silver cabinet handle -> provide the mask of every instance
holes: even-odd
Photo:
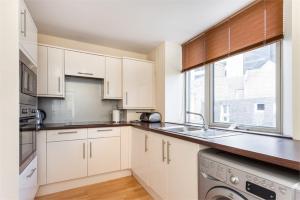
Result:
[[[85,159],[85,141],[83,144],[83,159]]]
[[[128,105],[128,92],[125,93],[126,101],[126,105]]]
[[[165,155],[165,145],[166,143],[163,139],[162,141],[162,161],[164,162],[166,158]]]
[[[91,73],[88,73],[82,72],[78,72],[78,74],[85,75],[91,75],[91,76],[95,74]]]
[[[92,158],[92,142],[90,142],[90,158]]]
[[[107,94],[109,94],[109,81],[107,81]]]
[[[22,16],[23,14],[23,20],[24,18],[23,23],[23,27],[21,27],[21,32],[25,38],[26,36],[26,20],[27,22],[26,15],[27,15],[26,10],[23,10],[21,13]]]
[[[36,169],[37,168],[35,168],[31,170],[30,174],[25,177],[30,178],[31,178],[34,173],[35,173]]]
[[[108,132],[113,130],[111,129],[105,129],[101,130],[102,129],[96,131],[99,132]]]
[[[57,133],[61,135],[66,134],[76,134],[78,132],[76,131],[68,131],[64,132],[59,132]]]
[[[61,90],[61,80],[59,76],[58,78],[58,91],[60,94]]]
[[[167,164],[170,164],[171,161],[170,156],[170,149],[171,143],[169,142],[167,142]]]
[[[148,141],[148,135],[145,135],[145,152],[149,151],[148,150],[148,143],[147,145]]]

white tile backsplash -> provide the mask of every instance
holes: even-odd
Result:
[[[113,109],[116,109],[117,105],[117,100],[103,100],[103,80],[74,77],[66,77],[65,81],[65,98],[39,98],[39,108],[44,110],[46,112],[47,116],[45,123],[53,123],[76,122],[99,121],[111,121],[111,114]]]

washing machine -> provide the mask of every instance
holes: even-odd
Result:
[[[279,167],[243,157],[212,149],[207,149],[199,152],[199,200],[300,200],[300,175],[298,171],[290,170],[285,168]]]

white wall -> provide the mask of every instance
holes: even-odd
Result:
[[[40,43],[47,44],[55,46],[59,46],[67,48],[75,49],[84,51],[88,51],[107,55],[118,56],[122,57],[122,56],[135,58],[142,59],[146,59],[147,55],[145,54],[129,51],[114,48],[98,45],[93,44],[64,38],[49,35],[43,34],[38,34],[38,42]]]
[[[293,84],[292,78],[293,74],[292,65],[293,67],[292,58],[292,0],[284,0],[284,39],[282,43],[282,50],[283,48],[282,57],[282,77],[283,81],[282,85],[283,97],[282,103],[283,109],[282,117],[283,115],[283,131],[284,135],[292,137],[293,135],[293,90],[292,92]]]
[[[300,21],[299,23],[300,15],[300,1],[298,0],[292,0],[292,49],[293,53],[292,51],[293,79],[293,125],[294,139],[300,140]]]
[[[19,102],[19,68],[18,63],[19,59],[18,44],[18,12],[19,0],[1,0],[0,3],[0,92],[1,96],[0,101],[1,108],[0,117],[0,200],[14,200],[18,199],[18,193],[19,157],[19,129],[18,124]]]
[[[184,102],[185,98],[184,89],[185,84],[184,83],[184,74],[181,72],[182,68],[182,49],[180,45],[173,43],[165,42],[165,103],[165,117],[166,121],[170,122],[174,122],[183,123],[184,121]]]
[[[184,76],[181,72],[182,66],[182,54],[181,45],[169,42],[164,42],[152,51],[149,55],[149,59],[155,61],[156,69],[156,110],[161,113],[163,117],[163,121],[170,122],[175,122],[180,123],[184,122]]]
[[[165,47],[164,43],[162,43],[149,54],[149,59],[153,61],[155,61],[155,77],[156,81],[155,88],[155,99],[156,111],[161,113],[162,117],[162,121],[165,121]]]

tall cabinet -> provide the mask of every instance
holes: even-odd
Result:
[[[37,32],[38,34],[37,28],[29,11],[24,1],[25,0],[20,0],[19,3],[20,7],[19,20],[19,48],[28,60],[29,59],[31,63],[35,66],[37,65]]]
[[[64,51],[65,50],[56,48],[44,46],[39,46],[38,49],[39,58],[38,62],[37,79],[37,92],[38,96],[53,97],[64,97],[64,61]]]
[[[154,66],[153,62],[149,61],[133,59],[129,58],[124,58],[123,61],[123,99],[121,105],[122,108],[127,109],[153,109],[155,106],[154,101],[155,103],[154,96],[154,85],[155,81],[154,76]]]

